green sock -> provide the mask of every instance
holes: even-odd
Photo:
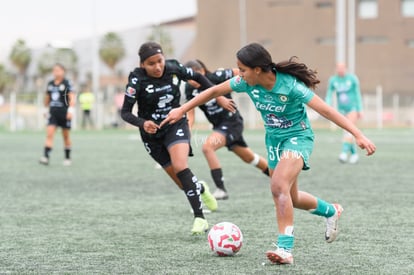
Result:
[[[325,217],[332,217],[336,212],[335,207],[331,204],[318,198],[317,199],[317,208],[313,210],[310,211],[312,214]]]
[[[356,154],[357,150],[356,149],[356,144],[354,143],[350,143],[350,150],[351,154]]]
[[[294,236],[292,235],[279,234],[277,238],[277,246],[280,248],[286,249],[285,250],[290,252],[293,248],[294,242]]]
[[[352,146],[349,142],[343,142],[342,148],[342,152],[344,153],[348,153],[351,149],[351,145]]]

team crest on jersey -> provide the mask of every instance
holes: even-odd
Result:
[[[133,87],[128,87],[126,91],[126,95],[130,97],[134,98],[136,94],[136,89],[132,88]]]
[[[279,98],[281,102],[287,102],[288,101],[288,97],[284,95],[280,95]]]
[[[235,83],[238,84],[242,83],[241,82],[241,77],[239,76],[238,75],[235,79]]]
[[[179,84],[179,80],[177,76],[174,74],[172,77],[172,81],[173,85],[177,86]]]
[[[59,86],[59,89],[60,91],[64,91],[66,87],[64,86],[66,85],[62,84]]]
[[[223,72],[220,70],[218,71],[216,71],[216,74],[219,78],[221,76]]]

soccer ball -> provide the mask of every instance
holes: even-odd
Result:
[[[243,241],[243,236],[241,231],[238,226],[232,223],[228,222],[222,222],[214,225],[211,229],[208,234],[208,242],[211,249],[216,255],[221,256],[233,256],[241,249]]]

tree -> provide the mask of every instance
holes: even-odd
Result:
[[[68,72],[73,74],[72,76],[76,78],[78,70],[77,65],[78,58],[76,53],[73,49],[69,48],[59,48],[55,49],[50,47],[49,49],[42,53],[38,61],[37,67],[39,76],[44,77],[52,71],[54,64],[59,63],[65,67]]]
[[[31,52],[29,48],[27,46],[25,41],[21,39],[18,39],[13,46],[9,57],[12,63],[18,70],[20,74],[24,75],[31,61]]]
[[[105,64],[113,71],[115,70],[115,67],[118,63],[125,55],[125,51],[122,39],[117,33],[111,32],[107,32],[102,39],[100,45],[99,53],[100,57]]]
[[[12,78],[10,74],[2,64],[0,64],[0,94],[4,92],[7,87],[12,83]]]
[[[174,54],[174,49],[172,43],[172,39],[170,35],[163,27],[159,25],[154,25],[156,26],[153,26],[151,34],[146,38],[150,41],[156,42],[160,44],[162,46],[164,54],[168,56],[170,56]]]
[[[22,39],[18,39],[13,46],[11,52],[9,56],[9,58],[12,63],[18,70],[18,75],[16,90],[20,90],[24,87],[25,81],[25,77],[26,71],[31,61],[31,52],[29,48],[27,47],[26,42]]]
[[[55,62],[53,53],[50,52],[50,51],[46,51],[42,53],[38,61],[37,67],[38,71],[38,74],[42,77],[44,77],[52,71],[53,65],[57,62]]]

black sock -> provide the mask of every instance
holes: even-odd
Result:
[[[262,171],[265,175],[270,176],[268,167],[267,167]]]
[[[188,201],[189,201],[194,213],[194,217],[204,218],[202,207],[201,203],[200,192],[201,187],[199,186],[197,178],[195,177],[189,168],[186,168],[176,174],[179,179],[180,180],[183,187],[184,193],[186,194]]]
[[[65,157],[66,159],[70,159],[71,148],[65,148]]]
[[[225,186],[224,188],[224,183],[222,169],[220,168],[216,168],[218,169],[212,169],[211,171],[211,175],[216,186],[216,187],[221,189],[225,191],[226,191]]]
[[[44,156],[47,158],[49,158],[49,153],[51,152],[52,148],[50,147],[46,147],[48,146],[44,147]]]

